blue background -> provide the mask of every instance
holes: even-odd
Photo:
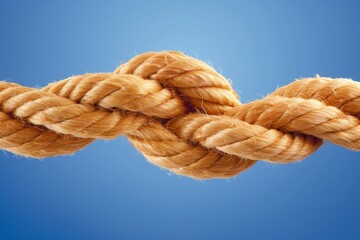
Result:
[[[19,157],[7,152],[0,152],[0,239],[360,239],[360,154],[328,143],[303,162],[285,165],[276,165],[260,162],[246,172],[232,179],[201,181],[175,175],[150,164],[123,137],[113,141],[98,141],[72,156],[51,158],[41,161]],[[313,76],[346,77],[360,80],[359,60],[360,52],[360,8],[356,1],[225,1],[76,1],[8,1],[0,0],[0,79],[35,87],[45,86],[49,82],[88,72],[111,72],[115,67],[142,52],[175,49],[208,62],[232,81],[243,102],[254,100],[297,78]]]

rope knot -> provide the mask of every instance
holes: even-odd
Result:
[[[151,162],[176,173],[196,178],[221,178],[234,176],[250,167],[258,160],[280,163],[286,163],[303,159],[320,147],[324,139],[353,150],[360,150],[360,129],[359,125],[360,107],[360,84],[348,79],[335,79],[316,77],[299,80],[280,88],[262,99],[245,104],[241,104],[238,96],[231,86],[229,81],[204,62],[187,56],[178,52],[152,52],[139,55],[119,67],[112,73],[102,73],[78,75],[51,84],[41,89],[25,87],[12,83],[0,82],[0,148],[22,155],[41,158],[72,153],[81,149],[96,139],[111,139],[123,135]]]

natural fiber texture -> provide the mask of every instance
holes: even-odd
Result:
[[[317,77],[299,80],[278,89],[264,98],[247,104],[241,104],[227,79],[203,62],[178,52],[151,52],[137,56],[111,73],[84,74],[53,83],[42,89],[24,87],[14,83],[0,82],[0,148],[22,155],[39,158],[73,153],[81,149],[96,139],[112,139],[124,134],[130,141],[151,163],[179,174],[201,179],[232,177],[250,167],[258,160],[279,163],[287,163],[303,159],[315,151],[326,140],[353,150],[360,150],[360,83],[347,79],[333,79]]]

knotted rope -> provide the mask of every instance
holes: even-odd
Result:
[[[247,104],[242,104],[226,79],[205,63],[178,52],[151,52],[137,56],[119,67],[112,73],[85,74],[71,77],[61,81],[52,83],[41,89],[25,87],[14,83],[0,82],[0,148],[25,156],[40,158],[73,153],[81,149],[96,139],[112,139],[124,134],[130,141],[151,163],[179,174],[201,179],[208,178],[224,178],[234,176],[250,167],[258,160],[280,163],[287,163],[305,158],[321,146],[324,139],[353,150],[360,150],[360,83],[347,79],[333,79],[317,77],[299,80],[278,89],[264,98]]]

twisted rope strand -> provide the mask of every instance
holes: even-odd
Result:
[[[203,62],[178,52],[169,52],[152,52],[141,54],[119,67],[112,73],[100,73],[75,76],[53,83],[41,89],[25,87],[14,83],[0,82],[0,148],[22,155],[39,158],[73,153],[83,148],[96,139],[113,139],[123,134],[151,163],[179,174],[201,179],[232,177],[247,169],[259,160],[277,163],[287,163],[304,159],[320,147],[324,139],[352,150],[360,151],[360,83],[347,79],[334,79],[317,77],[298,80],[286,86],[281,87],[264,98],[242,105],[227,79]]]

